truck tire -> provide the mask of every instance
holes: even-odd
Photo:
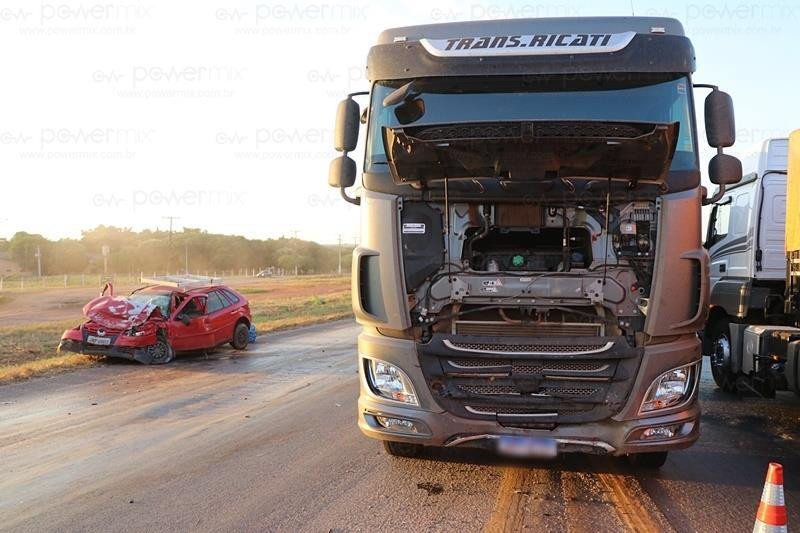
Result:
[[[397,442],[387,441],[383,441],[384,450],[390,455],[394,456],[410,458],[415,458],[421,453],[423,446],[419,444]]]
[[[232,338],[231,345],[234,349],[239,350],[243,350],[247,347],[249,339],[249,329],[247,325],[243,322],[238,322],[235,327]]]
[[[731,371],[731,351],[730,322],[728,318],[719,318],[710,325],[709,332],[709,336],[711,340],[712,350],[710,357],[710,363],[712,375],[717,386],[722,390],[726,392],[735,392],[736,375]]]
[[[668,451],[662,451],[660,452],[653,452],[629,454],[627,457],[630,465],[637,468],[658,469],[664,465],[668,457]]]

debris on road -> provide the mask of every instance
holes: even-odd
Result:
[[[444,489],[442,485],[438,483],[423,482],[417,484],[417,488],[423,490],[427,491],[428,495],[437,495],[443,493]]]

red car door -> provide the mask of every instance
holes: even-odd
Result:
[[[232,340],[233,329],[237,315],[231,314],[232,308],[227,300],[220,292],[216,290],[208,293],[208,313],[212,328],[214,332],[214,341],[215,345],[220,345]]]
[[[178,351],[185,350],[194,350],[210,348],[214,346],[213,331],[209,317],[206,312],[207,306],[207,298],[204,294],[185,299],[171,316],[169,321],[170,341],[174,349]]]

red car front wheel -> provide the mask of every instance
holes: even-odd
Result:
[[[151,356],[150,364],[165,364],[171,362],[174,358],[175,352],[169,343],[163,338],[159,337],[156,343],[148,348]]]

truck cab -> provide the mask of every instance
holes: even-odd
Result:
[[[414,455],[424,446],[475,446],[548,458],[567,451],[628,456],[654,467],[664,462],[668,450],[692,445],[700,431],[697,392],[701,353],[697,332],[705,322],[709,290],[709,257],[701,242],[700,206],[709,200],[701,186],[693,91],[712,89],[706,100],[706,138],[719,151],[709,166],[710,179],[722,188],[741,179],[741,164],[722,150],[736,141],[731,97],[714,86],[693,84],[694,50],[678,20],[652,17],[602,17],[504,20],[424,25],[385,30],[367,55],[369,91],[348,96],[338,107],[334,147],[344,154],[331,162],[329,184],[340,189],[344,199],[361,207],[361,238],[353,258],[353,309],[362,330],[357,343],[360,385],[358,424],[365,436],[381,440],[391,455]],[[347,154],[356,148],[362,119],[366,133],[361,195],[354,199],[346,190],[355,183],[357,164]],[[366,112],[354,100],[363,96]]]
[[[800,333],[794,303],[797,299],[792,264],[787,252],[798,248],[796,243],[787,247],[786,236],[791,228],[797,226],[797,210],[787,210],[788,183],[800,181],[797,168],[793,178],[789,176],[790,146],[794,146],[794,154],[800,153],[800,135],[796,131],[791,138],[770,139],[764,142],[757,170],[745,176],[741,183],[728,188],[714,204],[710,214],[705,245],[709,252],[711,261],[710,308],[708,321],[703,334],[704,353],[709,354],[712,374],[717,385],[726,392],[744,391],[772,398],[777,390],[786,389],[800,391],[800,376],[797,371]]]
[[[710,214],[705,245],[709,252],[711,260],[710,273],[712,297],[712,307],[726,304],[724,294],[740,294],[742,285],[747,283],[756,287],[774,285],[782,293],[785,271],[784,233],[786,212],[786,178],[788,138],[765,140],[759,160],[758,170],[744,176],[740,183],[728,188],[724,196],[713,206]],[[738,310],[729,314],[737,314]]]

